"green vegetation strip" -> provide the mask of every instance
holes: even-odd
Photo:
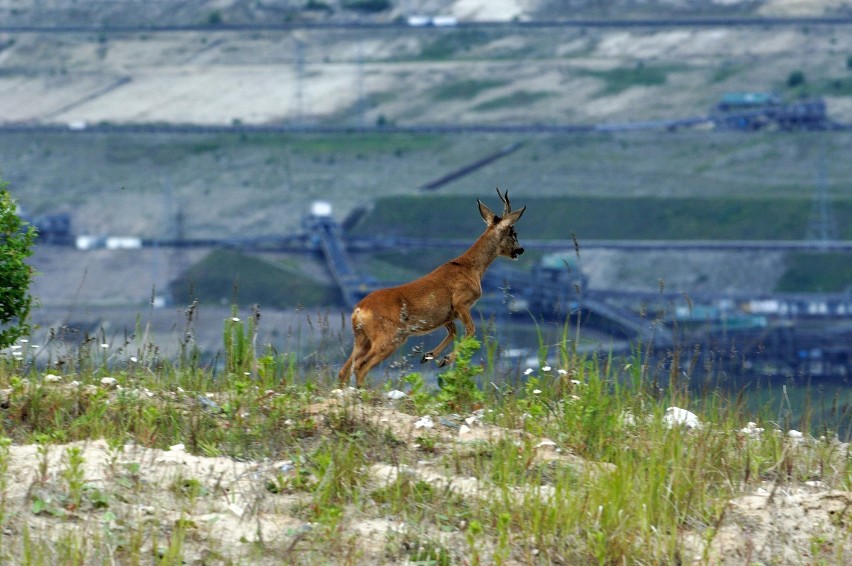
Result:
[[[298,305],[309,306],[333,304],[340,301],[339,292],[332,286],[315,281],[299,270],[297,266],[291,267],[269,261],[247,254],[226,250],[214,250],[201,261],[191,267],[170,284],[170,291],[178,302],[188,304],[197,299],[203,303],[226,304],[241,298],[273,308],[289,308]]]
[[[519,230],[523,239],[571,239],[573,233],[581,240],[590,239],[664,240],[800,240],[806,236],[814,205],[810,199],[746,199],[724,198],[715,199],[683,198],[678,199],[633,197],[626,198],[568,197],[526,197],[514,201],[515,208],[524,205],[528,207]],[[473,197],[415,197],[400,196],[378,199],[372,211],[353,228],[354,235],[376,235],[376,227],[381,225],[381,233],[393,236],[442,238],[469,238],[479,234],[481,223]],[[852,218],[852,200],[837,200],[832,203],[835,218]],[[839,237],[846,240],[852,239],[852,223],[838,223]],[[440,211],[440,214],[428,214],[424,211]]]

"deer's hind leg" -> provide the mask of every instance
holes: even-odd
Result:
[[[354,342],[352,351],[339,373],[339,386],[343,387],[349,384],[352,375],[353,369],[358,367],[363,359],[369,352],[371,348],[371,342],[369,336],[360,328],[356,326],[354,329]]]
[[[421,363],[425,363],[428,361],[433,359],[450,344],[451,344],[455,337],[457,329],[453,320],[444,325],[448,333],[446,337],[433,349],[422,356]],[[441,367],[453,362],[453,354],[449,354],[436,363]]]
[[[354,347],[352,352],[341,369],[338,376],[339,386],[341,388],[345,386],[350,382],[352,374],[353,360],[356,357],[357,347]]]
[[[369,350],[358,357],[353,362],[356,379],[356,386],[360,388],[363,387],[366,376],[370,370],[390,356],[396,349],[399,343],[392,341],[372,341]]]

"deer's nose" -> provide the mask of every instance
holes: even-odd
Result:
[[[524,253],[524,249],[523,247],[519,247],[519,248],[514,249],[512,253],[512,257],[514,258]]]

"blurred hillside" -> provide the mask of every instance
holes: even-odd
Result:
[[[829,118],[836,123],[852,123],[852,35],[845,24],[713,25],[523,27],[510,22],[660,18],[680,22],[709,18],[848,17],[848,4],[840,1],[585,1],[281,2],[265,1],[105,2],[33,0],[0,2],[0,124],[25,130],[0,130],[0,172],[29,214],[70,213],[76,233],[174,237],[229,237],[291,233],[297,230],[312,199],[329,199],[339,220],[383,197],[424,194],[419,186],[515,143],[522,145],[515,153],[439,189],[441,195],[488,198],[498,184],[522,203],[524,195],[569,199],[580,196],[799,199],[810,204],[820,185],[830,199],[849,200],[849,132],[721,132],[704,130],[577,133],[406,133],[262,134],[240,131],[240,126],[361,128],[380,126],[477,125],[630,124],[705,115],[728,92],[773,92],[786,101],[817,95],[826,101]],[[139,256],[61,251],[44,248],[37,253],[44,302],[140,303],[204,257],[200,253],[141,252]],[[652,262],[638,254],[596,262],[618,261],[622,269],[597,269],[594,284],[650,286],[685,268],[714,275],[679,277],[683,287],[696,279],[717,281],[718,258],[708,262],[684,257]],[[774,289],[789,260],[777,254],[760,263],[765,269],[743,280],[717,282],[722,289]],[[233,127],[231,133],[90,132],[94,125],[182,124]],[[413,27],[407,18],[420,15],[454,17],[457,25]],[[317,282],[327,283],[320,265],[297,260]],[[567,236],[576,228],[565,224],[552,230]],[[500,26],[465,26],[476,21],[503,22]],[[603,209],[588,212],[605,218],[613,213]],[[52,125],[56,131],[26,129]]]

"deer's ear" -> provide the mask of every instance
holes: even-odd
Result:
[[[477,200],[478,205],[480,213],[482,217],[486,224],[490,225],[495,222],[496,215],[484,204],[478,199]]]
[[[503,218],[503,222],[507,223],[510,226],[515,224],[520,218],[523,214],[526,208],[525,206],[520,209],[516,211],[510,213]]]

